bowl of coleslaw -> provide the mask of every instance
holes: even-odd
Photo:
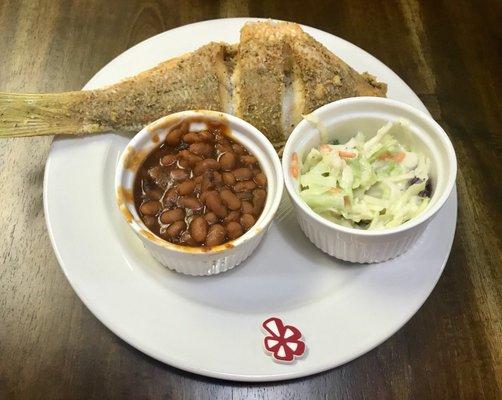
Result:
[[[294,206],[300,227],[313,244],[330,255],[346,261],[362,263],[380,262],[399,256],[416,242],[438,210],[443,206],[454,187],[457,168],[455,152],[446,132],[428,115],[406,104],[393,100],[374,97],[357,97],[337,101],[326,105],[305,116],[289,137],[284,149],[282,163],[286,188]]]

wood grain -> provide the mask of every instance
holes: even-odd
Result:
[[[0,2],[0,91],[58,91],[78,89],[103,65],[129,47],[157,33],[191,22],[221,17],[248,16],[281,18],[314,26],[344,38],[369,51],[399,74],[418,94],[451,137],[458,155],[459,218],[453,249],[444,273],[429,299],[405,327],[375,350],[344,366],[318,375],[290,382],[261,385],[250,385],[218,381],[192,375],[162,364],[133,349],[106,329],[77,298],[57,264],[45,227],[42,203],[43,172],[51,138],[0,140],[0,380],[0,399],[101,399],[105,398],[172,399],[218,398],[223,399],[319,399],[497,399],[502,390],[501,270],[501,192],[498,180],[502,178],[501,143],[501,2],[493,1],[420,2],[415,0],[317,2],[305,0],[282,2],[237,0],[199,1],[4,0]]]

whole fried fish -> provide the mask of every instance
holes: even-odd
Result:
[[[145,125],[167,114],[190,109],[204,109],[222,111],[238,116],[251,123],[264,133],[276,147],[281,146],[302,116],[325,104],[342,98],[358,96],[386,96],[386,86],[367,73],[359,74],[294,23],[265,21],[248,23],[242,27],[239,44],[210,43],[192,52],[166,61],[151,69],[113,85],[101,89],[49,94],[22,94],[0,93],[0,136],[25,136],[63,134],[81,134],[114,131],[138,131]]]

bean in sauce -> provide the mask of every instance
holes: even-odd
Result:
[[[263,210],[267,194],[267,180],[256,158],[248,152],[246,148],[229,137],[227,125],[210,121],[185,120],[168,133],[165,140],[146,158],[137,173],[134,188],[134,198],[136,207],[142,220],[149,229],[158,236],[172,243],[189,246],[211,247],[236,239],[241,236],[254,225]],[[190,130],[191,122],[205,122],[207,129],[200,131]]]

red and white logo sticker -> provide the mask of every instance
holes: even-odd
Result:
[[[283,362],[287,363],[292,361],[296,358],[300,357],[304,354],[306,346],[304,341],[302,339],[302,332],[297,328],[290,325],[285,325],[281,319],[276,317],[272,317],[262,322],[262,326],[268,335],[264,339],[264,346],[267,352],[269,352],[274,361]]]

